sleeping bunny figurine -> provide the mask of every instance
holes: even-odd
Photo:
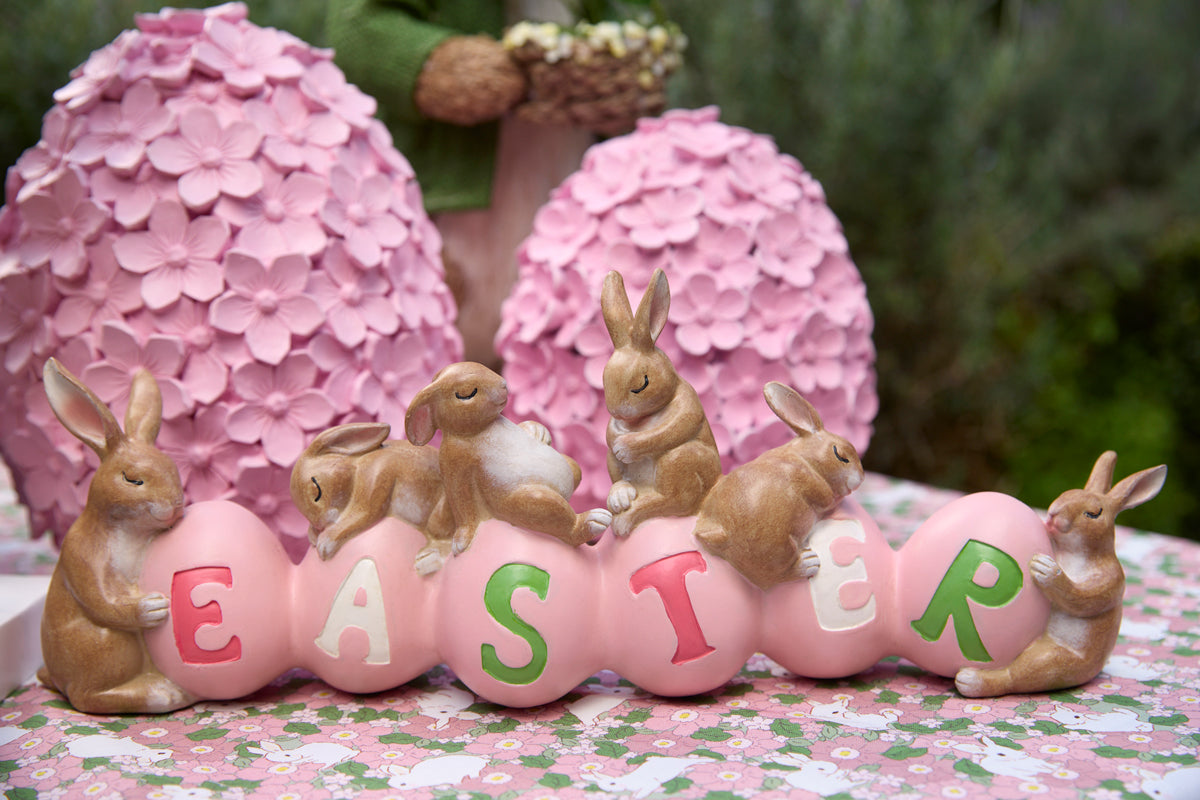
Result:
[[[183,515],[184,496],[176,464],[154,445],[162,420],[162,399],[156,380],[143,368],[133,376],[123,432],[109,408],[53,357],[43,369],[44,386],[51,408],[67,430],[98,454],[101,461],[90,483],[85,508],[66,533],[47,594],[41,631],[44,666],[37,675],[42,684],[63,694],[77,711],[96,714],[163,713],[189,705],[196,699],[156,669],[146,649],[142,631],[163,624],[168,618],[168,600],[162,593],[141,593],[137,583],[146,549],[153,538],[169,530]]]
[[[448,507],[455,526],[451,550],[457,555],[469,548],[479,524],[491,517],[521,528],[550,535],[572,546],[595,541],[611,523],[611,514],[603,508],[577,514],[568,501],[582,477],[578,463],[550,447],[549,431],[536,421],[516,424],[501,415],[507,403],[507,386],[499,374],[476,362],[460,362],[444,368],[411,402],[405,419],[408,441],[424,446],[438,430],[442,432],[439,461]]]
[[[655,343],[666,325],[670,301],[669,287],[663,270],[657,269],[634,315],[621,275],[611,271],[604,280],[601,301],[603,318],[615,349],[604,369],[603,382],[606,404],[611,417],[606,436],[609,449],[608,467],[613,484],[608,497],[608,509],[614,514],[613,533],[627,537],[639,524],[651,518],[693,515],[721,473],[720,457],[706,416],[695,389],[678,375],[669,357]]]
[[[819,565],[816,554],[804,547],[804,541],[814,524],[834,510],[842,500],[860,485],[865,475],[855,448],[844,438],[826,430],[815,408],[793,389],[776,381],[766,384],[763,393],[770,408],[795,432],[796,438],[761,455],[719,479],[702,504],[694,535],[708,551],[725,559],[753,583],[764,590],[783,582],[812,577]]]
[[[453,523],[446,508],[436,448],[417,446],[402,440],[389,440],[390,426],[385,423],[352,423],[331,428],[319,434],[298,459],[291,474],[291,495],[296,506],[310,522],[309,538],[322,559],[329,559],[345,542],[388,516],[402,520],[425,534],[428,544],[416,554],[416,571],[424,576],[438,570],[448,555]]]

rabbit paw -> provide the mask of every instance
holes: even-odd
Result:
[[[634,499],[637,497],[637,491],[635,486],[631,483],[627,481],[619,481],[612,487],[608,496],[607,504],[608,510],[615,515],[623,512],[630,508]]]
[[[1031,560],[1030,565],[1030,569],[1036,582],[1042,585],[1049,583],[1062,574],[1062,569],[1052,557],[1044,554],[1037,554]]]
[[[799,564],[798,574],[801,579],[809,579],[815,576],[819,570],[820,562],[819,555],[814,551],[810,549],[804,549],[801,554]]]
[[[531,420],[520,422],[518,426],[541,444],[549,446],[552,442],[552,437],[548,428],[541,423]]]
[[[473,529],[469,527],[461,527],[455,530],[451,543],[451,553],[456,556],[461,554],[469,548],[473,540],[475,533]]]
[[[629,435],[622,435],[615,438],[612,443],[611,448],[612,453],[618,461],[624,464],[629,464],[638,459],[638,456],[631,444]]]
[[[317,538],[316,549],[321,560],[325,561],[331,559],[340,547],[340,542],[332,537],[326,536],[322,536]]]
[[[428,545],[417,552],[413,566],[418,575],[424,576],[432,574],[441,569],[444,564],[446,555],[443,548],[433,545]]]
[[[585,527],[588,537],[585,541],[589,544],[593,544],[597,543],[611,524],[613,520],[613,515],[608,509],[592,509],[584,515],[586,519]]]
[[[140,626],[148,628],[162,624],[168,618],[169,601],[163,594],[156,592],[140,597],[137,602],[137,619]]]

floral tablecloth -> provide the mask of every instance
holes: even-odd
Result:
[[[957,695],[951,682],[892,659],[848,680],[797,679],[763,656],[754,656],[727,686],[695,697],[669,700],[647,695],[610,673],[600,672],[559,702],[519,711],[479,701],[442,667],[399,689],[368,696],[349,696],[301,672],[288,673],[262,692],[235,702],[203,703],[168,716],[95,717],[75,713],[50,691],[29,682],[0,703],[0,789],[5,797],[188,798],[584,797],[695,798],[777,797],[906,798],[943,797],[1200,798],[1200,545],[1120,528],[1117,543],[1129,576],[1122,636],[1104,673],[1085,687],[1055,694],[970,701]],[[901,542],[931,513],[957,495],[871,474],[856,495],[895,544]],[[0,572],[41,572],[50,570],[54,555],[43,543],[31,542],[9,495],[0,498]]]

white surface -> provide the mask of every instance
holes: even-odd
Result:
[[[43,607],[50,576],[46,575],[0,575],[0,698],[6,696],[14,689],[31,678],[41,664],[40,627]]]

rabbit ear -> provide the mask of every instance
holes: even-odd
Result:
[[[1136,473],[1122,480],[1107,493],[1109,497],[1115,499],[1118,503],[1118,509],[1122,510],[1135,507],[1155,497],[1159,492],[1164,484],[1167,473],[1167,465],[1161,465]]]
[[[97,453],[103,460],[124,438],[116,419],[106,405],[59,362],[51,357],[46,363],[43,370],[43,378],[48,401],[55,414],[66,429]]]
[[[670,304],[670,295],[668,283],[664,271],[660,268],[654,271],[650,283],[638,307],[634,321],[634,343],[644,349],[651,349],[666,325]]]
[[[406,413],[405,422],[406,437],[411,443],[419,446],[427,444],[433,437],[436,431],[436,426],[433,416],[433,403],[435,399],[438,385],[436,381],[421,390],[413,399]]]
[[[315,454],[360,455],[374,450],[380,447],[390,434],[390,425],[386,423],[353,423],[335,427],[324,431],[315,437],[309,448]]]
[[[815,408],[794,389],[781,383],[772,381],[764,386],[764,395],[769,408],[798,435],[813,434],[824,429],[819,415]]]
[[[1107,493],[1112,485],[1117,455],[1114,451],[1106,451],[1096,461],[1085,487],[1086,491],[1102,495]]]
[[[126,414],[125,431],[128,436],[148,444],[153,444],[160,430],[162,418],[162,399],[161,392],[155,379],[145,368],[138,370],[133,377],[130,393],[130,399]]]
[[[626,291],[622,276],[615,270],[606,275],[603,285],[601,299],[602,315],[607,329],[615,347],[619,348],[627,346],[631,343],[634,321],[632,309]]]

